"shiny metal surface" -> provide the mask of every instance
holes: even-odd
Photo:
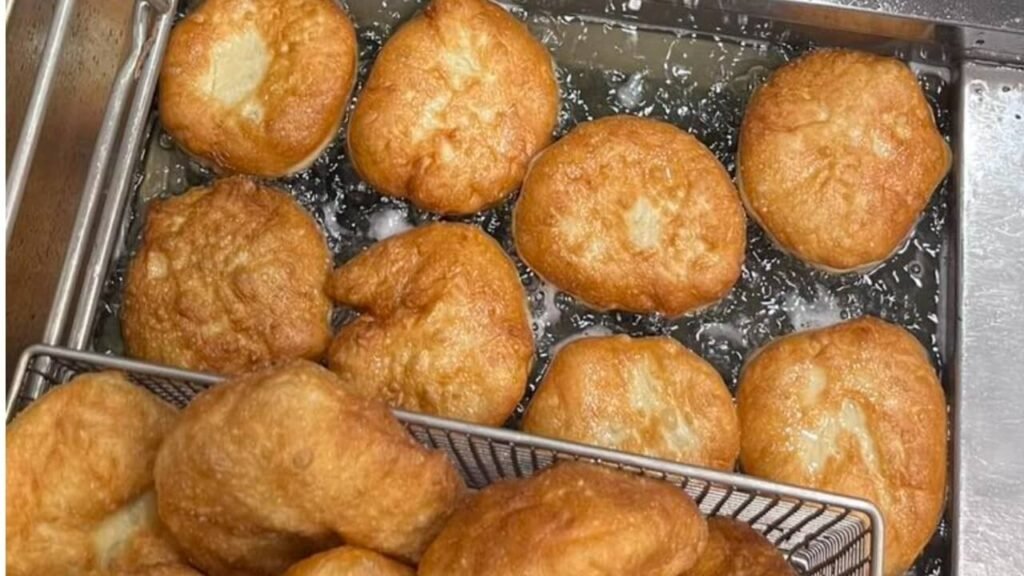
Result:
[[[81,302],[75,315],[68,338],[71,348],[84,349],[93,328],[95,306],[103,287],[111,257],[111,248],[114,244],[134,172],[139,156],[157,82],[160,66],[175,16],[176,1],[161,1],[148,3],[152,9],[160,12],[154,23],[156,32],[150,44],[146,59],[139,73],[139,78],[125,124],[124,133],[117,155],[106,199],[97,228],[95,244],[86,267],[79,296]]]
[[[131,47],[115,78],[110,98],[96,142],[72,231],[42,338],[43,344],[57,344],[62,336],[86,252],[95,214],[100,198],[101,188],[106,181],[107,171],[120,130],[125,107],[135,85],[135,73],[143,59],[151,25],[151,6],[149,2],[137,2],[133,15]],[[31,379],[27,386],[36,387],[43,385],[39,379]]]
[[[130,32],[129,23],[133,3],[102,0],[78,0],[64,44],[36,154],[27,180],[19,217],[7,246],[6,356],[9,375],[22,349],[31,344],[40,341],[74,220],[81,192],[113,79],[121,62]],[[19,0],[9,16],[6,41],[7,67],[7,160],[9,165],[21,127],[57,0]]]
[[[843,8],[854,8],[868,12],[881,13],[911,17],[938,22],[1024,31],[1024,7],[1019,0],[810,0],[810,3]]]
[[[5,233],[7,241],[10,241],[33,159],[39,142],[43,124],[55,81],[64,43],[75,8],[76,0],[58,0],[42,54],[38,71],[22,124],[19,139],[12,157],[7,166],[5,217]]]
[[[954,486],[959,532],[954,547],[954,562],[961,576],[998,576],[1024,573],[1024,364],[1024,160],[1024,71],[967,62],[962,68],[961,167],[961,235],[960,360],[957,426],[959,468]]]

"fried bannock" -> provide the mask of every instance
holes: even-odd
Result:
[[[508,418],[523,395],[533,359],[533,339],[525,294],[515,266],[495,240],[473,225],[436,222],[387,239],[335,270],[327,289],[333,299],[360,312],[360,316],[340,329],[328,352],[329,366],[349,389],[400,408],[485,424],[500,425]]]
[[[902,575],[918,556],[934,532],[942,514],[947,482],[947,408],[943,390],[925,349],[908,331],[870,316],[822,329],[796,333],[772,342],[755,354],[742,371],[737,398],[741,429],[741,465],[745,472],[777,481],[855,496],[874,502],[885,521],[885,575]]]
[[[126,279],[121,328],[128,356],[179,367],[223,374],[239,374],[295,358],[320,359],[330,340],[330,303],[324,291],[332,261],[324,238],[313,218],[287,193],[242,177],[217,180],[211,186],[193,188],[183,195],[151,204],[141,245],[133,259]]]
[[[527,479],[497,482],[477,493],[468,504],[458,510],[426,552],[419,567],[419,576],[603,576],[609,574],[628,574],[632,576],[676,576],[692,566],[703,549],[707,538],[706,524],[692,501],[681,489],[661,481],[644,478],[590,464],[565,462]]]
[[[274,178],[300,171],[310,165],[338,132],[356,76],[358,49],[354,27],[339,2],[332,0],[206,0],[173,28],[161,69],[159,89],[160,118],[165,129],[183,149],[221,173],[239,173]]]
[[[24,410],[7,429],[6,573],[12,576],[33,576],[41,574],[112,573],[121,570],[141,570],[147,565],[178,560],[176,548],[157,521],[153,496],[153,466],[159,446],[177,418],[175,410],[118,372],[82,374],[66,384],[58,385]]]
[[[282,367],[235,378],[203,392],[182,412],[180,421],[165,441],[156,461],[155,474],[159,515],[179,543],[190,562],[211,576],[238,574],[278,575],[300,560],[344,542],[415,561],[445,522],[462,490],[462,481],[445,455],[426,450],[408,435],[384,404],[353,395],[325,368],[299,359]]]

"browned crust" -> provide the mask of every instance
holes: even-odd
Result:
[[[722,378],[712,366],[671,338],[634,338],[619,336],[586,338],[572,342],[558,352],[547,371],[523,421],[523,430],[531,433],[708,467],[732,471],[739,452],[740,430],[733,400]]]
[[[6,573],[15,576],[103,571],[103,562],[139,566],[160,555],[174,559],[174,549],[140,525],[141,533],[119,533],[127,550],[100,550],[93,537],[103,522],[153,488],[153,465],[160,444],[176,420],[176,411],[117,371],[80,375],[70,382],[55,388],[22,412],[7,429]],[[141,535],[147,543],[136,542]],[[136,550],[147,545],[148,552]]]
[[[341,6],[333,0],[207,0],[173,29],[161,70],[159,92],[162,125],[183,149],[221,172],[277,177],[299,171],[310,164],[337,134],[355,80],[358,50],[354,27]],[[212,97],[204,86],[216,45],[251,28],[258,31],[272,57],[264,79],[249,99],[229,106]],[[264,111],[258,121],[246,116],[243,106],[250,102],[258,103]]]
[[[707,528],[695,505],[680,488],[667,484],[588,464],[565,462],[528,479],[499,482],[484,489],[454,515],[425,554],[419,568],[419,576],[517,576],[528,575],[563,576],[601,576],[620,573],[641,576],[676,576],[693,565],[706,544]]]
[[[778,549],[762,535],[743,522],[727,518],[718,517],[707,520],[709,534],[707,546],[694,567],[682,576],[796,576],[796,571],[788,563]]]
[[[944,393],[924,348],[907,330],[874,318],[867,317],[819,330],[798,333],[770,343],[747,363],[741,376],[737,399],[742,435],[740,460],[745,472],[779,481],[862,497],[877,504],[885,520],[885,574],[899,575],[912,564],[934,531],[941,516],[946,490],[947,460],[947,412]]]
[[[425,210],[449,214],[469,214],[496,204],[520,185],[530,158],[550,142],[557,118],[559,95],[550,55],[522,23],[488,0],[435,0],[422,13],[401,27],[382,48],[355,108],[348,129],[349,154],[360,175],[382,194],[408,199]]]
[[[324,288],[330,269],[330,253],[314,219],[285,192],[240,177],[218,180],[209,187],[194,188],[180,196],[150,204],[141,247],[133,259],[126,281],[121,327],[127,353],[133,357],[191,369],[229,374],[241,373],[292,358],[319,359],[330,341],[329,304]]]
[[[372,551],[350,546],[343,546],[316,555],[299,562],[288,569],[284,576],[414,576],[416,572],[412,568]]]
[[[351,390],[402,408],[498,426],[508,418],[523,395],[533,359],[533,340],[525,294],[514,264],[494,239],[475,226],[450,223],[434,223],[397,235],[375,245],[335,271],[328,285],[328,294],[339,303],[356,309],[362,314],[339,331],[328,353],[329,366]]]
[[[537,157],[529,171],[515,210],[513,226],[517,250],[522,258],[543,277],[596,309],[614,309],[643,313],[660,313],[673,317],[704,307],[724,297],[739,278],[745,253],[745,221],[743,209],[727,172],[712,153],[693,136],[665,122],[626,116],[615,116],[581,124]]]
[[[741,130],[738,158],[739,190],[749,211],[778,245],[803,260],[833,273],[869,268],[889,258],[906,239],[934,191],[946,175],[951,164],[951,150],[937,129],[932,111],[912,71],[899,60],[847,50],[821,50],[805,56],[777,70],[766,83],[756,91],[746,111]]]
[[[286,366],[233,379],[203,392],[183,411],[178,425],[167,437],[158,455],[154,471],[159,514],[191,562],[211,576],[246,574],[275,576],[303,558],[344,542],[415,561],[437,533],[461,496],[462,481],[444,454],[428,451],[407,434],[385,405],[350,394],[331,372],[310,362],[298,360]]]

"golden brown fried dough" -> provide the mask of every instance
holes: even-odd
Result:
[[[183,195],[151,204],[141,245],[127,276],[121,326],[128,355],[184,368],[228,374],[241,373],[296,357],[319,359],[330,339],[329,315],[331,307],[324,290],[331,263],[326,243],[315,221],[287,193],[238,177],[216,181],[212,186],[193,188]]]
[[[508,418],[523,394],[532,362],[533,340],[525,296],[515,266],[497,243],[475,226],[435,222],[378,243],[335,271],[327,288],[330,297],[361,312],[361,316],[342,328],[328,351],[329,366],[349,389],[405,409],[498,426]]]
[[[174,27],[164,59],[160,79],[160,110],[163,126],[182,148],[222,172],[278,177],[307,168],[333,139],[341,123],[355,78],[358,50],[354,28],[339,3],[332,0],[207,0]]]
[[[186,564],[180,563],[165,563],[134,569],[115,570],[110,574],[113,576],[203,576],[202,574]]]
[[[558,88],[550,55],[519,21],[488,0],[435,0],[419,15],[399,29],[382,48],[352,115],[348,132],[349,153],[359,174],[384,195],[405,198],[424,209],[447,214],[469,214],[496,204],[519,186],[531,157],[550,142],[559,106]]]
[[[664,122],[619,115],[582,124],[538,156],[528,172],[514,215],[514,234],[518,253],[540,276],[596,308],[678,316],[705,306],[723,297],[738,279],[745,254],[745,220],[742,207],[728,174],[712,153],[691,135]]]
[[[742,434],[740,461],[745,472],[778,481],[861,497],[877,504],[885,520],[885,575],[902,574],[911,565],[933,533],[941,516],[946,489],[947,457],[946,400],[926,351],[911,334],[899,327],[874,318],[867,317],[819,330],[802,332],[775,341],[758,352],[743,369],[737,398]]]
[[[193,564],[212,576],[235,574],[280,574],[297,561],[337,545],[342,541],[415,561],[452,511],[463,483],[447,459],[418,445],[382,404],[349,393],[327,369],[300,359],[283,367],[232,379],[201,394],[188,406],[157,456],[155,475],[159,514]]]
[[[707,528],[695,505],[682,490],[665,483],[583,463],[562,463],[529,479],[499,482],[484,489],[455,514],[425,554],[419,568],[419,576],[593,576],[615,574],[638,576],[676,576],[693,565],[706,544]]]
[[[732,398],[721,377],[712,366],[671,338],[634,338],[620,336],[585,338],[571,342],[558,352],[547,371],[523,421],[523,429],[531,433],[691,464],[732,471],[739,452],[740,430]]]
[[[159,445],[176,420],[175,410],[116,371],[81,375],[70,382],[56,387],[22,412],[7,429],[6,573],[12,576],[46,574],[105,573],[121,567],[138,568],[150,563],[176,560],[175,546],[161,534],[152,502],[153,466]]]
[[[949,146],[939,133],[931,109],[911,70],[899,60],[846,50],[824,50],[811,53],[777,70],[755,94],[746,110],[741,131],[738,163],[740,192],[749,211],[776,243],[802,260],[829,271],[840,272],[868,268],[887,259],[909,235],[932,194],[948,171],[952,160]]]
[[[283,576],[414,576],[415,573],[413,569],[372,551],[349,546],[343,546],[316,555],[306,559],[291,567]]]
[[[743,522],[730,519],[717,517],[708,519],[708,544],[693,568],[686,572],[684,576],[796,576],[795,570],[790,566],[782,555],[766,538]]]

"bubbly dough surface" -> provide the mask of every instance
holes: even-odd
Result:
[[[81,375],[52,389],[17,416],[7,430],[6,573],[12,576],[34,576],[40,574],[102,574],[144,569],[147,565],[178,560],[177,550],[157,521],[153,499],[153,465],[160,443],[175,423],[176,411],[117,371]]]
[[[523,430],[531,433],[728,471],[733,469],[739,452],[740,429],[732,398],[721,377],[712,366],[671,338],[634,338],[619,336],[577,339],[560,350],[549,367],[523,421]]]
[[[522,23],[488,0],[434,0],[422,13],[401,27],[385,44],[358,99],[348,130],[348,146],[354,164],[361,176],[383,194],[407,199],[423,209],[446,214],[469,214],[498,203],[520,185],[530,159],[551,140],[559,106],[559,94],[551,57]]]
[[[498,426],[508,418],[523,395],[533,359],[533,340],[525,293],[514,264],[494,239],[473,225],[436,222],[395,236],[376,244],[335,271],[327,289],[333,299],[360,312],[360,316],[341,328],[328,352],[329,366],[349,389],[405,409]]]
[[[519,255],[544,278],[597,309],[614,309],[642,313],[659,313],[673,317],[704,307],[724,297],[739,278],[745,252],[745,219],[741,202],[727,172],[712,153],[694,137],[668,123],[628,116],[613,116],[581,124],[538,156],[527,174],[514,214],[514,238]]]
[[[173,28],[160,75],[160,116],[165,129],[187,151],[220,172],[250,174],[270,178],[289,174],[307,167],[333,139],[340,126],[355,78],[358,50],[354,27],[339,3],[332,0],[206,0]]]
[[[742,434],[740,462],[746,472],[760,477],[864,498],[876,504],[885,520],[885,575],[896,576],[908,569],[936,529],[946,496],[947,468],[947,409],[944,393],[928,355],[919,342],[903,328],[869,316],[823,329],[796,333],[778,340],[761,349],[743,368],[737,398]]]
[[[844,50],[823,50],[810,53],[778,69],[754,94],[744,114],[738,154],[739,188],[750,213],[780,246],[812,265],[835,272],[865,269],[885,260],[905,241],[935,190],[950,169],[952,153],[937,129],[932,110],[912,71],[904,63],[891,58]]]
[[[415,576],[414,570],[385,556],[372,551],[350,546],[342,546],[313,556],[298,563],[288,569],[284,576]]]
[[[332,261],[324,238],[312,217],[285,192],[239,177],[215,181],[210,187],[193,188],[183,195],[150,204],[141,247],[132,262],[126,282],[121,328],[128,355],[150,361],[202,371],[236,374],[299,357],[319,360],[330,340],[330,304],[324,290]]]
[[[762,535],[743,522],[721,517],[707,519],[709,536],[707,546],[694,567],[682,576],[797,576],[796,572],[780,552]]]
[[[643,478],[589,464],[564,462],[529,479],[498,482],[477,493],[468,504],[458,510],[428,550],[419,567],[419,576],[601,576],[624,574],[635,576],[676,576],[693,565],[706,544],[707,528],[695,505],[681,489],[663,482]]]
[[[447,457],[418,445],[384,405],[349,393],[326,368],[298,359],[288,365],[227,380],[199,394],[182,413],[179,422],[161,447],[154,470],[159,514],[191,562],[210,576],[281,574],[293,564],[313,554],[346,543],[415,561],[440,529],[461,495],[463,483]]]

